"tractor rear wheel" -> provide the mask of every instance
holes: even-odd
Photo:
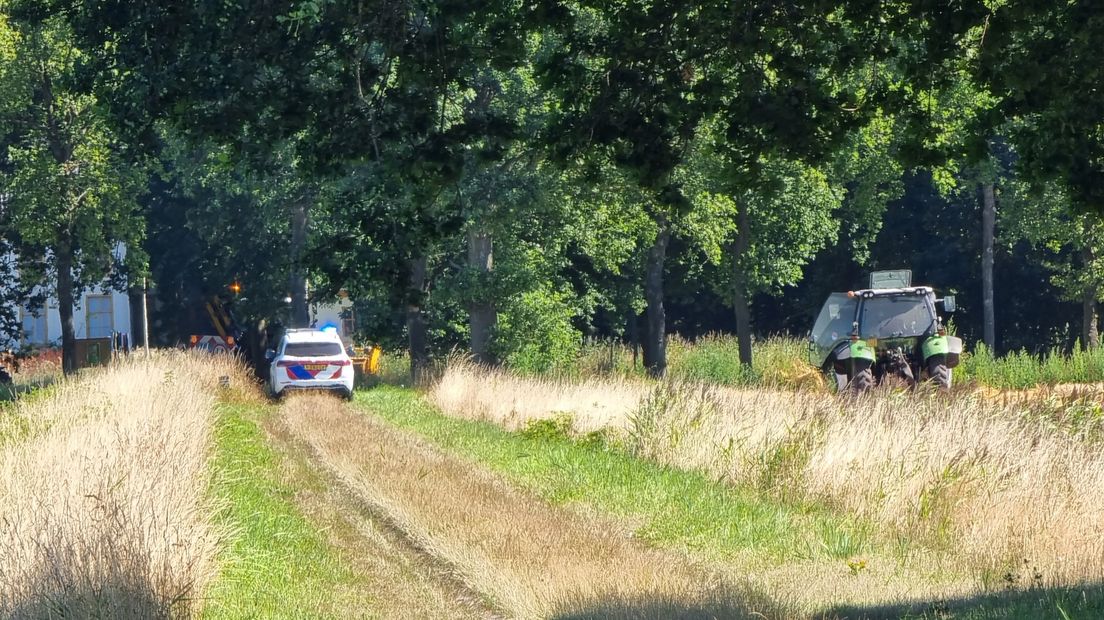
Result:
[[[875,385],[875,381],[872,368],[868,365],[867,367],[855,373],[849,383],[848,387],[851,392],[857,394],[862,394],[872,389]]]
[[[928,361],[928,374],[931,381],[937,386],[942,389],[950,389],[952,384],[952,370],[945,364],[945,360],[941,356],[937,356]]]

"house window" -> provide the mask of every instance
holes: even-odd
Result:
[[[355,314],[353,309],[349,308],[341,313],[341,335],[346,338],[352,338],[355,332],[356,328]]]
[[[112,336],[113,328],[112,298],[107,295],[88,295],[86,299],[87,338],[108,338]]]
[[[46,312],[45,308],[34,310],[24,308],[22,312],[22,342],[27,345],[44,346],[48,344],[47,323]]]

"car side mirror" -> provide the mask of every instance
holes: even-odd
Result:
[[[275,358],[276,354],[275,350],[271,349],[267,349],[269,350],[266,350],[264,356],[266,360],[270,362]]]
[[[955,300],[955,296],[951,295],[943,297],[942,302],[944,311],[948,313],[954,313],[957,307]]]

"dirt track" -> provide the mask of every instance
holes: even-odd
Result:
[[[679,556],[647,548],[630,538],[617,523],[557,508],[514,488],[483,469],[453,457],[329,398],[305,396],[287,402],[270,430],[279,441],[306,455],[310,465],[334,483],[328,493],[310,500],[313,514],[354,522],[338,542],[345,549],[368,548],[357,554],[370,569],[400,564],[409,570],[409,581],[424,582],[439,598],[435,609],[406,609],[401,615],[433,617],[479,616],[542,617],[723,618],[764,617],[747,607],[748,595]],[[404,608],[402,603],[394,605],[384,615],[399,615]],[[380,597],[403,594],[390,589]],[[349,506],[360,516],[349,519]]]
[[[479,594],[470,590],[450,571],[408,538],[382,513],[366,503],[329,471],[308,444],[294,434],[281,415],[265,419],[264,428],[271,442],[284,456],[284,475],[299,489],[295,496],[295,504],[319,530],[324,531],[342,559],[360,576],[360,592],[350,593],[349,613],[378,617],[415,617],[449,619],[482,618],[499,618],[501,613],[489,607]],[[340,403],[334,401],[325,404],[340,407]]]

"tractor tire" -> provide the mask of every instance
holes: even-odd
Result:
[[[829,390],[835,393],[843,393],[846,389],[848,382],[846,374],[837,373],[832,367],[830,367],[821,374]]]
[[[848,390],[854,394],[862,394],[871,390],[875,385],[875,380],[872,368],[868,366],[855,374],[848,384]]]
[[[945,360],[941,356],[937,356],[928,362],[928,373],[930,381],[939,388],[945,390],[949,390],[952,385],[952,370],[945,364]]]

